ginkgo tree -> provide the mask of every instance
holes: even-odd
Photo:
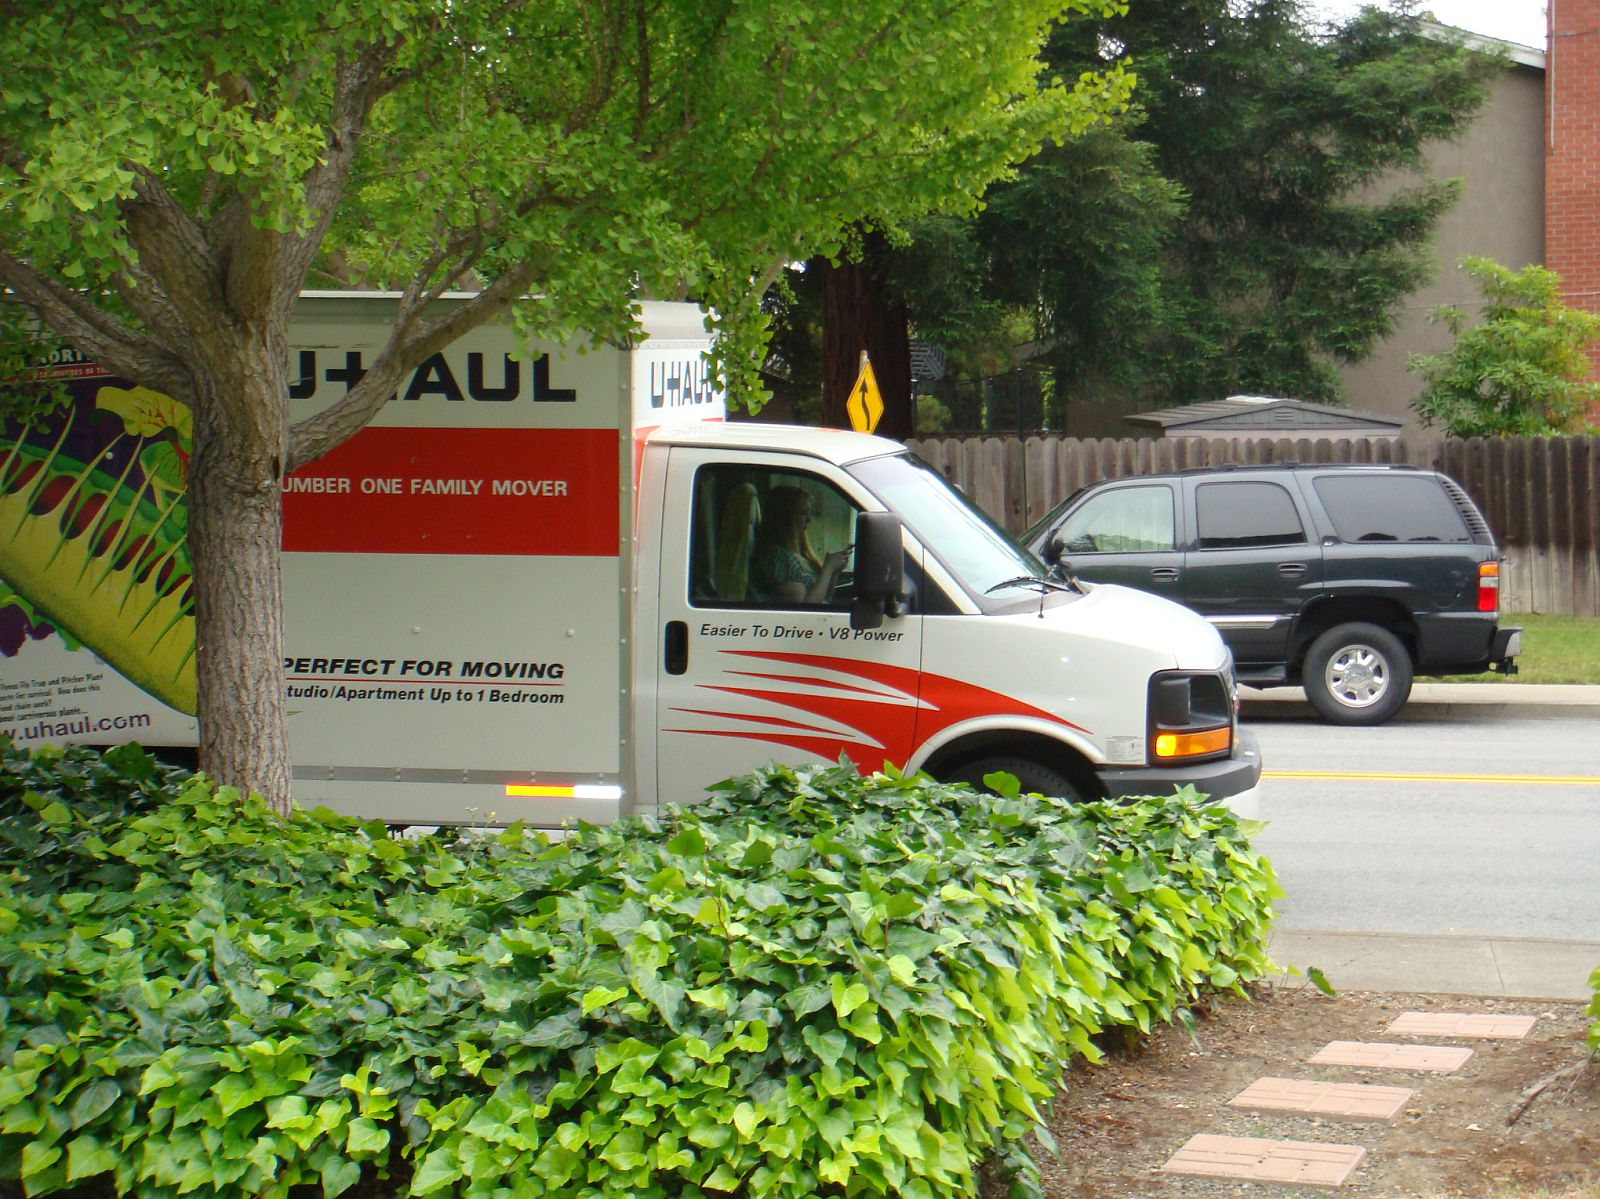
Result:
[[[627,338],[639,297],[693,297],[715,314],[722,365],[734,394],[749,393],[762,340],[758,295],[785,263],[835,247],[845,226],[971,206],[986,184],[1045,141],[1081,128],[1124,102],[1132,80],[1116,69],[1067,81],[1045,76],[1036,51],[1056,21],[1116,7],[1108,0],[199,0],[38,0],[0,6],[0,281],[54,335],[119,376],[185,404],[192,414],[187,535],[193,570],[200,764],[216,777],[288,806],[291,774],[281,670],[280,491],[283,476],[362,429],[409,371],[477,324],[509,320],[527,335]],[[301,289],[320,280],[390,290],[400,297],[388,343],[341,403],[293,424],[288,416],[288,321]],[[446,309],[433,301],[465,286],[476,298]]]

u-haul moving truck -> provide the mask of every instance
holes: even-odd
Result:
[[[638,347],[517,346],[507,328],[480,328],[416,370],[369,428],[284,481],[285,675],[297,800],[405,824],[602,821],[663,802],[693,801],[707,785],[765,762],[850,759],[866,770],[887,762],[956,779],[1007,769],[1031,789],[1084,795],[1165,792],[1189,782],[1250,814],[1261,766],[1251,738],[1237,727],[1230,659],[1212,627],[1180,606],[1130,590],[1055,583],[936,474],[891,441],[848,432],[730,422],[703,354],[710,344],[700,312],[690,305],[645,303]],[[121,383],[71,356],[50,368],[75,390],[73,408],[50,426],[7,430],[0,452],[0,731],[23,743],[193,745],[193,630],[182,502],[189,414],[167,398]],[[308,293],[292,330],[292,418],[299,419],[340,398],[386,339],[392,297]],[[845,568],[818,583],[830,551]]]

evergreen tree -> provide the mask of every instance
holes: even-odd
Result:
[[[1396,308],[1432,271],[1429,238],[1460,184],[1423,174],[1426,147],[1460,134],[1482,105],[1499,60],[1464,48],[1400,4],[1390,13],[1370,8],[1338,27],[1318,29],[1302,0],[1176,0],[1132,5],[1124,15],[1060,27],[1046,47],[1047,65],[1063,78],[1124,62],[1137,77],[1134,110],[1043,151],[986,194],[985,207],[956,237],[944,226],[931,248],[911,226],[911,245],[896,252],[883,292],[905,304],[917,336],[942,337],[945,311],[962,313],[961,337],[951,345],[957,371],[965,348],[989,344],[1009,313],[1025,313],[1060,396],[1162,407],[1252,390],[1328,401],[1339,398],[1338,364],[1360,361],[1392,327]],[[924,268],[929,257],[950,259],[953,243],[974,273],[958,280]]]
[[[1429,237],[1460,185],[1420,174],[1427,145],[1460,134],[1484,101],[1496,60],[1465,50],[1408,14],[1367,9],[1343,26],[1318,34],[1299,0],[1185,0],[1181,4],[1136,5],[1093,36],[1064,29],[1052,47],[1054,65],[1089,66],[1113,47],[1132,61],[1145,120],[1136,135],[1153,147],[1157,168],[1189,197],[1167,255],[1162,324],[1146,330],[1141,363],[1150,399],[1178,404],[1247,390],[1330,400],[1339,394],[1334,363],[1359,361],[1391,329],[1396,306],[1430,273]],[[1394,186],[1395,172],[1413,172],[1410,182]]]

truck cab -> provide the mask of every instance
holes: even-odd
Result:
[[[1000,770],[1016,775],[1026,789],[1087,798],[1163,792],[1189,783],[1253,816],[1260,761],[1252,736],[1237,726],[1230,656],[1211,626],[1179,605],[1126,588],[1054,583],[1037,557],[1019,548],[938,474],[891,440],[836,430],[731,422],[663,428],[647,439],[641,475],[636,729],[655,732],[639,774],[654,778],[660,801],[691,799],[709,784],[774,758],[849,759],[866,771],[888,764],[981,785],[983,775]],[[805,497],[805,537],[812,562],[848,548],[851,565],[824,594],[801,599],[763,584],[763,557],[796,493]]]

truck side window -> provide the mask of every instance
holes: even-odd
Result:
[[[1201,484],[1196,491],[1196,518],[1199,549],[1264,547],[1304,544],[1308,539],[1292,497],[1284,487],[1271,482],[1224,482]]]
[[[809,607],[848,608],[850,600],[850,559],[857,507],[834,486],[820,477],[797,471],[728,464],[700,468],[695,479],[691,540],[691,602],[697,607],[805,608]]]
[[[1064,551],[1069,553],[1144,552],[1172,551],[1176,546],[1173,492],[1168,486],[1132,486],[1113,489],[1089,500],[1060,526],[1058,532]]]

